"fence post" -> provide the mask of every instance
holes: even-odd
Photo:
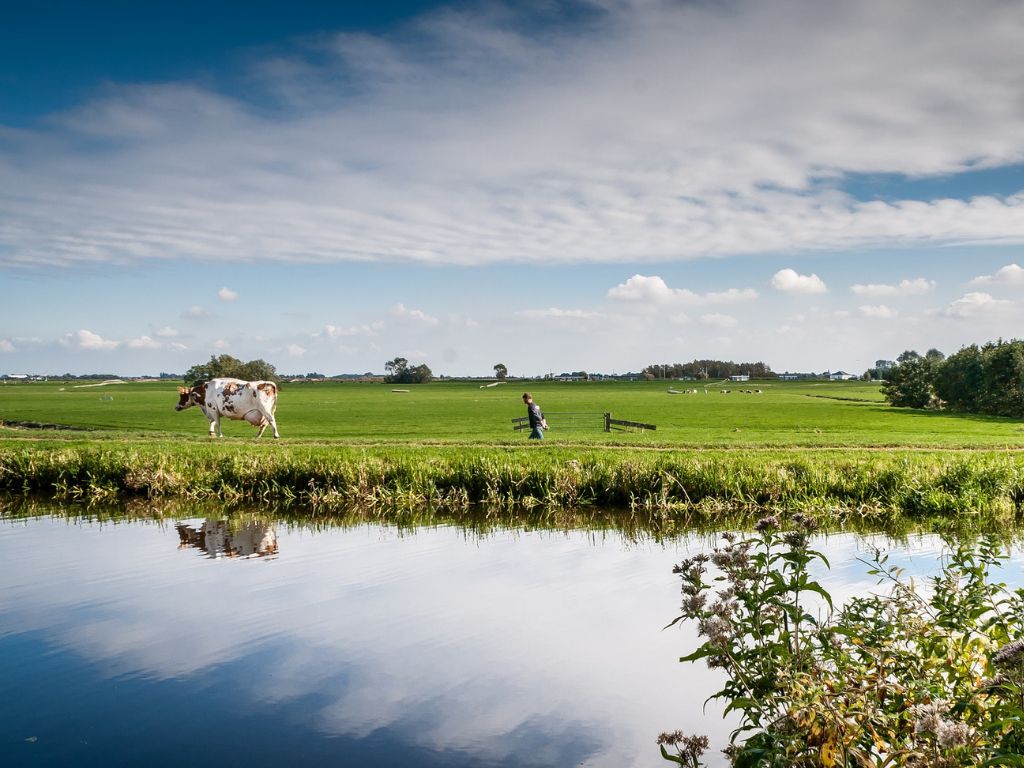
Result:
[[[605,412],[604,414],[605,426],[605,430],[603,431],[610,432],[611,430],[611,412]]]

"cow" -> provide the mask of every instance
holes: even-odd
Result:
[[[245,420],[259,428],[257,438],[261,437],[268,424],[272,427],[275,438],[280,438],[274,415],[277,401],[277,385],[269,381],[255,381],[251,382],[230,378],[217,378],[194,386],[190,389],[178,387],[179,401],[174,410],[181,411],[194,405],[199,406],[210,422],[209,436],[222,436],[220,421],[222,417],[234,420]]]

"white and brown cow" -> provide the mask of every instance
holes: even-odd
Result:
[[[280,438],[274,415],[277,401],[277,385],[269,381],[255,381],[251,382],[230,378],[216,378],[188,389],[179,387],[180,398],[175,410],[179,411],[198,405],[210,421],[209,436],[222,436],[220,422],[221,418],[246,421],[259,428],[258,439],[270,424],[275,438]]]

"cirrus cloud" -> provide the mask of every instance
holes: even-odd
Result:
[[[917,0],[822,4],[811,0],[769,4],[740,0],[728,3],[609,2],[592,4],[586,22],[547,27],[527,24],[511,2],[498,14],[448,8],[419,18],[385,36],[342,34],[300,41],[252,67],[244,93],[218,81],[107,85],[90,101],[7,136],[0,148],[0,265],[11,267],[116,265],[187,257],[203,263],[380,261],[440,264],[660,262],[736,254],[925,243],[1024,242],[1024,195],[922,195],[922,199],[864,200],[843,191],[847,178],[878,173],[917,179],[1020,164],[1024,158],[1024,105],[1019,95],[1019,42],[1024,36],[1024,6],[999,0]],[[744,57],[722,57],[722,50],[744,50]]]

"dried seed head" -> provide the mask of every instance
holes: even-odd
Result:
[[[999,666],[1013,666],[1024,663],[1024,639],[1020,639],[1012,642],[1000,648],[991,658],[993,664]]]

